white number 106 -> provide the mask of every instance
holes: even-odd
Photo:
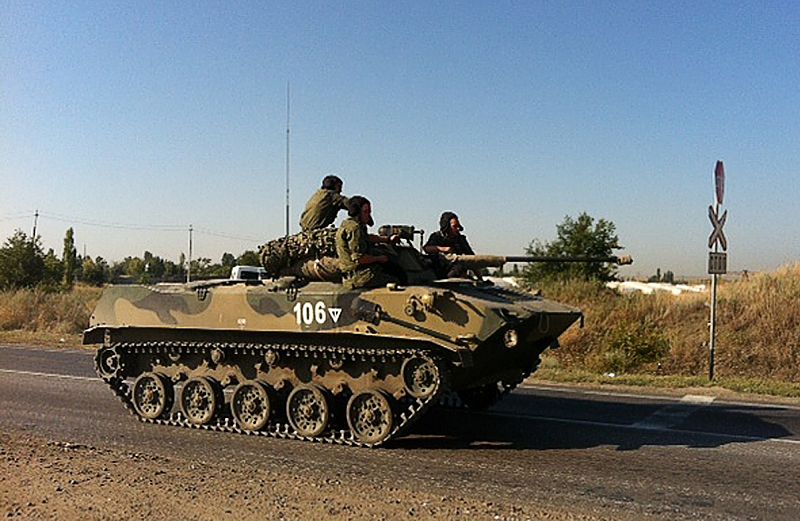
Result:
[[[315,321],[319,324],[325,324],[328,315],[324,301],[319,301],[314,304],[309,302],[301,303],[300,302],[296,303],[293,309],[296,316],[297,325],[301,324],[310,325]]]

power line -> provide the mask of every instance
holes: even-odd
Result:
[[[200,228],[194,228],[194,231],[201,234],[211,236],[222,238],[245,241],[252,242],[258,242],[263,241],[263,238],[258,238],[247,236],[239,236],[227,234],[222,233]]]
[[[72,224],[78,224],[95,227],[113,229],[160,232],[183,232],[187,231],[187,225],[173,224],[136,224],[105,221],[78,217],[57,213],[38,211],[38,217],[48,220],[57,221]],[[263,242],[263,238],[234,234],[203,228],[193,228],[194,232],[207,236],[253,243]],[[28,219],[35,216],[35,212],[19,212],[0,215],[0,221],[22,219]]]
[[[0,221],[7,221],[27,219],[34,217],[34,213],[31,211],[26,212],[20,212],[4,214],[0,214]]]
[[[80,218],[66,215],[46,212],[39,212],[39,215],[44,218],[68,223],[73,223],[105,228],[134,230],[157,231],[183,231],[187,228],[183,225],[167,224],[132,224],[113,222],[108,222],[96,220]]]

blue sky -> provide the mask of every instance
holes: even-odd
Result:
[[[38,230],[45,245],[60,251],[65,229],[72,224],[80,250],[112,260],[149,251],[174,260],[187,249],[187,226],[195,225],[195,255],[219,259],[224,251],[240,252],[284,233],[286,86],[291,83],[291,214],[293,231],[304,202],[327,172],[345,178],[345,194],[365,194],[372,200],[377,223],[410,223],[432,232],[443,209],[457,211],[478,253],[520,254],[531,239],[551,240],[564,216],[586,213],[615,221],[621,242],[637,262],[622,273],[649,275],[658,267],[696,276],[705,272],[714,163],[724,159],[727,175],[725,202],[731,270],[767,270],[798,259],[800,126],[800,4],[794,2],[252,2],[91,2],[47,3],[5,1],[0,12],[0,239],[21,228],[30,234],[34,209],[42,212]]]

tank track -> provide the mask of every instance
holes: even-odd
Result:
[[[213,431],[335,444],[360,447],[375,447],[380,446],[406,433],[411,425],[421,417],[427,409],[436,403],[445,391],[446,374],[441,360],[425,350],[412,348],[396,349],[375,349],[344,346],[330,346],[291,344],[202,342],[183,342],[162,341],[158,342],[116,342],[97,350],[95,365],[98,376],[108,385],[130,413],[143,422]],[[180,410],[173,410],[167,419],[149,419],[138,415],[132,400],[132,386],[123,377],[103,375],[99,365],[101,354],[110,347],[122,359],[124,354],[168,355],[178,353],[204,353],[216,349],[231,350],[236,354],[239,350],[245,353],[263,355],[269,351],[278,352],[284,356],[334,358],[379,362],[385,362],[392,357],[408,358],[417,355],[433,360],[438,368],[439,378],[436,391],[424,399],[408,396],[399,402],[395,414],[396,419],[392,431],[385,439],[375,443],[366,443],[357,439],[349,430],[329,428],[325,433],[316,437],[303,436],[295,432],[288,421],[271,421],[263,430],[253,431],[241,429],[229,415],[218,415],[210,424],[198,425],[189,422]]]
[[[495,404],[499,402],[515,389],[537,369],[540,362],[538,358],[536,362],[530,369],[522,371],[519,376],[512,381],[499,381],[495,383],[498,390],[498,394],[492,403],[478,409],[487,409]],[[476,410],[469,406],[459,395],[456,391],[444,392],[438,400],[436,405],[439,407],[461,409]]]
[[[443,393],[436,404],[440,407],[474,410],[470,406],[465,403],[456,391]],[[519,386],[533,371],[530,371],[521,375],[518,379],[513,382],[500,381],[496,383],[498,390],[498,395],[492,404],[489,404],[486,408],[490,407],[501,400]]]

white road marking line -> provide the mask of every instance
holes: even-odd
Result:
[[[45,377],[50,377],[66,379],[87,381],[98,382],[102,382],[101,378],[95,377],[86,377],[69,375],[46,373],[35,372],[15,370],[4,369],[0,369],[0,372],[4,373],[13,374],[17,374],[30,376]]]
[[[715,397],[696,395],[686,395],[681,398],[680,403],[670,405],[657,409],[654,413],[634,424],[634,426],[644,429],[655,430],[670,429],[679,425],[685,421],[690,415],[713,402]]]
[[[683,429],[665,428],[654,429],[638,427],[636,424],[621,424],[588,420],[584,420],[550,417],[517,413],[487,412],[473,412],[470,414],[500,417],[512,419],[526,419],[548,421],[556,423],[560,423],[611,428],[619,429],[651,432],[658,431],[667,433],[684,434],[698,436],[706,436],[750,442],[769,441],[781,443],[800,445],[800,440],[775,438],[720,433],[704,431],[696,431]]]
[[[524,383],[518,387],[523,389],[538,390],[550,392],[599,396],[605,396],[625,398],[634,398],[667,401],[675,401],[677,396],[651,395],[645,394],[627,393],[612,391],[606,391],[592,390],[573,387],[559,387]]]
[[[690,415],[702,408],[702,406],[681,403],[666,406],[658,409],[647,417],[633,424],[635,426],[642,429],[655,430],[667,430],[677,426],[684,422]]]
[[[0,344],[0,348],[18,351],[31,352],[58,353],[56,354],[79,354],[89,356],[93,354],[94,350],[82,350],[68,347],[60,348],[51,348],[25,347],[21,347],[10,345]]]
[[[641,399],[674,402],[678,400],[678,396],[666,396],[662,395],[627,393],[612,391],[605,391],[591,390],[574,387],[559,387],[553,386],[524,383],[517,388],[529,390],[569,394],[578,394],[583,395]],[[713,399],[718,404],[740,406],[745,407],[766,408],[796,410],[800,412],[800,406],[778,403],[754,401],[751,402],[721,399],[717,397],[708,397]],[[700,395],[685,395],[688,396],[702,396]]]
[[[693,395],[689,394],[682,397],[680,401],[688,403],[707,405],[715,401],[716,397],[711,396],[699,395]]]

